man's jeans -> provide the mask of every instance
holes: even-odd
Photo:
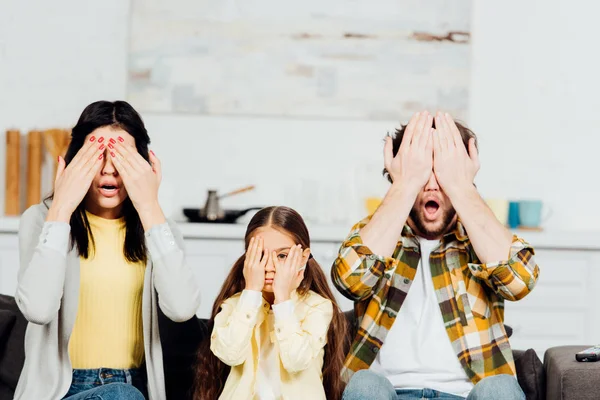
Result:
[[[73,370],[73,377],[71,386],[64,400],[144,400],[147,396],[145,368],[135,369],[128,369],[122,370],[101,368],[103,369],[79,369]]]
[[[387,378],[368,370],[360,370],[353,375],[344,392],[342,400],[403,400],[426,399],[453,400],[465,400],[462,397],[429,389],[395,389]],[[483,379],[475,386],[466,399],[471,400],[525,400],[525,396],[515,377],[510,375],[497,375]]]

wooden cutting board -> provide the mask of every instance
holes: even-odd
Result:
[[[42,133],[39,131],[31,131],[28,133],[27,174],[26,208],[41,202],[41,184],[42,166],[43,152]]]
[[[18,130],[8,130],[6,133],[6,150],[5,189],[5,215],[10,216],[15,216],[20,214],[20,139],[21,135]]]

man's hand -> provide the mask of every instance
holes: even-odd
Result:
[[[468,143],[469,149],[468,154],[465,147],[460,133],[454,121],[450,115],[438,112],[435,119],[436,124],[436,128],[433,134],[433,170],[440,186],[452,201],[453,195],[462,191],[463,192],[473,186],[474,179],[480,167],[477,149],[475,145],[475,139],[471,138]]]
[[[362,241],[375,254],[386,257],[392,255],[407,219],[418,195],[431,177],[433,169],[433,130],[432,126],[433,118],[428,112],[424,111],[413,116],[406,128],[397,155],[393,157],[393,145],[391,137],[386,139],[384,151],[384,163],[393,183],[389,189],[381,204],[367,225],[361,229],[360,234]]]
[[[432,137],[433,129],[432,127],[433,117],[426,111],[414,114],[406,127],[402,141],[396,156],[393,155],[393,143],[391,137],[386,138],[384,150],[384,164],[394,184],[397,184],[405,190],[415,194],[415,198],[418,193],[425,185],[430,178],[433,167],[433,142]]]

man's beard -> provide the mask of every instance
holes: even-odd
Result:
[[[431,239],[440,237],[448,231],[455,216],[456,212],[454,208],[450,208],[449,210],[443,211],[443,215],[441,217],[442,223],[437,230],[430,230],[426,228],[426,224],[420,214],[416,206],[411,209],[409,216],[414,224],[417,231],[416,233],[426,238]]]

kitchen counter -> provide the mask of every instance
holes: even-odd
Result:
[[[600,231],[561,231],[557,230],[547,231],[522,231],[516,230],[515,233],[529,241],[535,247],[549,249],[594,250],[600,250]],[[239,240],[244,237],[246,224],[212,224],[200,223],[178,222],[179,227],[185,239],[228,240]],[[315,225],[309,224],[309,230],[311,234],[311,240],[315,242],[329,242],[340,243],[349,232],[351,225]],[[0,217],[0,234],[14,234],[18,233],[19,217]]]

